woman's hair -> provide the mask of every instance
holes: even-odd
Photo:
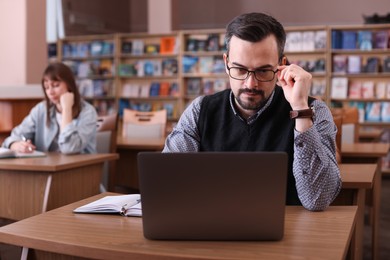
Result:
[[[81,109],[81,97],[76,84],[73,72],[69,67],[64,64],[60,62],[56,62],[48,65],[43,74],[41,83],[45,97],[47,109],[47,126],[50,122],[50,109],[53,105],[47,95],[45,89],[44,84],[45,78],[54,81],[61,81],[65,83],[68,89],[68,91],[74,94],[74,103],[72,109],[72,119],[77,118],[80,113]]]
[[[270,35],[274,35],[277,41],[278,49],[279,60],[281,60],[284,54],[284,49],[286,38],[286,34],[284,29],[282,25],[273,17],[263,13],[246,13],[248,14],[243,14],[236,17],[228,24],[226,28],[225,41],[227,52],[229,55],[230,41],[233,35],[240,39],[251,42],[256,42],[260,41],[264,39]]]

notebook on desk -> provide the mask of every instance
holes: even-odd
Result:
[[[287,179],[287,154],[282,152],[211,152],[189,153],[170,153],[144,152],[138,154],[139,180],[142,205],[142,215],[144,236],[149,239],[184,240],[278,240],[282,239],[284,231],[284,224],[285,202]]]

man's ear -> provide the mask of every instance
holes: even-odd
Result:
[[[279,65],[289,65],[289,62],[286,56],[283,56],[281,60],[281,64]]]

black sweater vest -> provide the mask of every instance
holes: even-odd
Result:
[[[210,96],[205,96],[202,102],[199,119],[200,145],[200,151],[284,151],[288,153],[288,183],[286,201],[286,205],[301,205],[295,185],[295,179],[292,172],[294,131],[295,121],[290,119],[289,114],[291,107],[285,98],[281,87],[276,86],[273,99],[269,107],[250,125],[239,118],[233,112],[230,105],[230,90],[226,90]],[[261,164],[258,168],[261,169]]]

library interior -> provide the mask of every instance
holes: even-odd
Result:
[[[4,142],[23,121],[33,108],[48,96],[42,76],[49,64],[64,63],[72,71],[80,97],[96,110],[96,153],[69,155],[53,152],[24,156],[3,146],[0,150],[0,259],[133,259],[199,259],[299,259],[390,259],[390,122],[390,6],[388,0],[369,1],[359,0],[311,2],[300,0],[293,1],[207,0],[110,0],[6,0],[0,2],[2,40],[0,46],[0,70],[4,72],[0,78],[0,143]],[[140,193],[138,154],[142,152],[163,152],[168,135],[179,126],[180,118],[198,97],[214,95],[231,89],[232,73],[227,65],[226,26],[237,15],[259,11],[275,18],[284,26],[286,37],[283,54],[290,65],[297,65],[312,76],[309,96],[326,103],[337,129],[335,144],[342,183],[340,192],[328,208],[320,212],[312,212],[300,206],[286,206],[284,238],[279,241],[261,242],[192,241],[149,241],[142,236],[142,213],[128,217],[112,214],[77,214],[72,210],[107,197]],[[244,80],[257,79],[258,69],[241,67],[248,73]],[[123,211],[123,207],[113,210],[117,213]],[[59,220],[64,226],[55,228]],[[23,142],[32,142],[25,138],[22,132]],[[107,240],[101,241],[103,233]]]

